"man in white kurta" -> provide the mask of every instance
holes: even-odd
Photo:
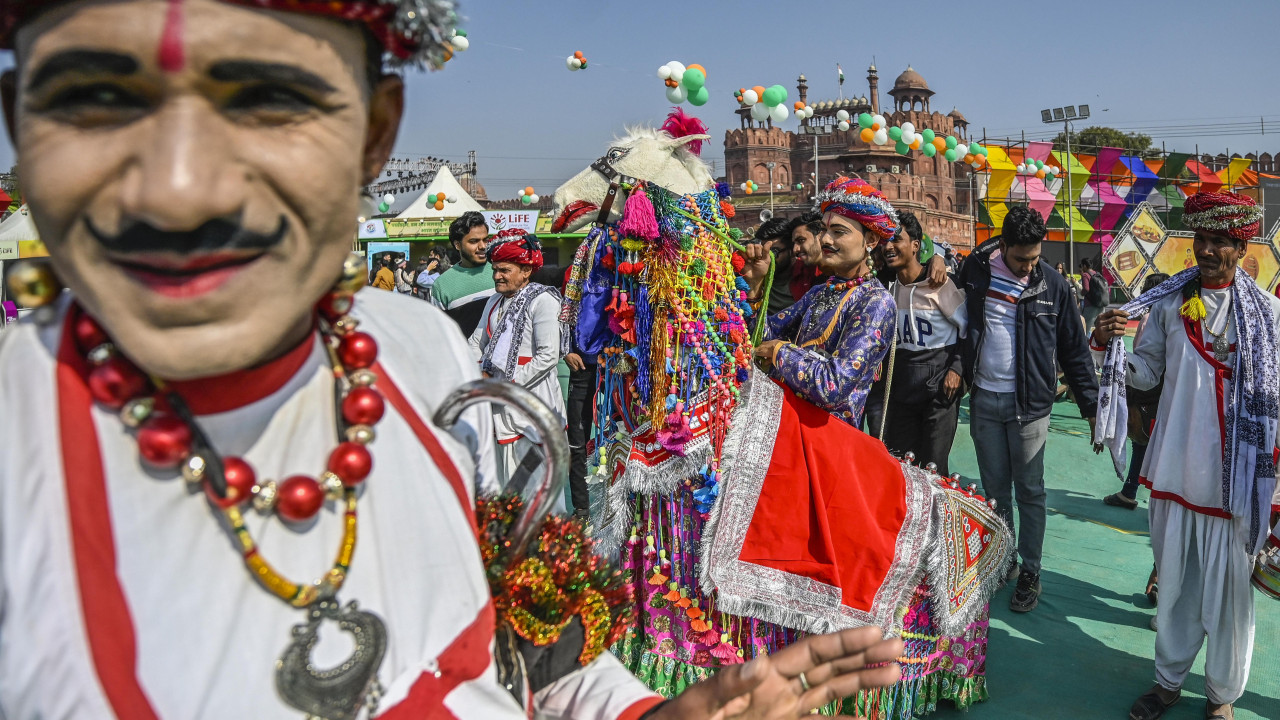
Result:
[[[0,333],[0,431],[6,446],[0,462],[0,718],[298,718],[275,692],[275,665],[302,613],[264,591],[244,568],[212,506],[175,476],[149,476],[140,470],[137,443],[113,412],[89,403],[61,360],[71,343],[60,320],[46,327],[24,322]],[[490,651],[495,617],[472,525],[476,458],[491,465],[488,408],[468,411],[454,436],[439,432],[428,419],[455,386],[479,376],[454,325],[442,312],[403,296],[366,290],[356,296],[356,315],[380,343],[378,386],[389,402],[371,449],[375,465],[360,497],[358,547],[342,593],[385,620],[390,642],[377,678],[384,689],[379,718],[432,717],[432,708],[475,720],[528,717],[497,680]],[[316,335],[295,350],[259,368],[177,386],[216,448],[247,459],[262,477],[281,478],[322,467],[334,441],[332,370]],[[538,709],[550,718],[635,718],[658,700],[607,652],[588,667],[540,693]],[[342,533],[341,506],[330,502],[305,532],[248,511],[247,521],[265,556],[287,577],[310,578],[328,568]],[[341,661],[348,648],[321,643],[316,654],[321,667]]]
[[[566,410],[557,368],[561,356],[560,297],[554,289],[528,280],[542,264],[542,253],[536,237],[518,230],[501,232],[488,252],[494,271],[496,291],[485,306],[480,323],[468,341],[473,356],[485,375],[518,384],[528,389],[554,411],[562,426],[565,422]],[[542,462],[537,433],[519,413],[508,408],[495,406],[493,410],[494,428],[498,449],[496,464],[498,481],[504,487],[511,483],[522,486]],[[561,511],[564,507],[562,498],[556,507]]]
[[[1250,231],[1231,236],[1213,222],[1206,228],[1195,210],[1221,206],[1213,197],[1189,197],[1184,222],[1197,230],[1195,250],[1200,272],[1186,272],[1151,292],[1166,294],[1150,305],[1150,315],[1127,358],[1127,383],[1136,389],[1149,389],[1164,381],[1155,424],[1141,470],[1141,482],[1151,489],[1150,514],[1151,539],[1160,582],[1155,654],[1157,687],[1133,707],[1134,719],[1157,717],[1175,700],[1202,645],[1207,644],[1205,675],[1209,717],[1231,718],[1231,705],[1243,694],[1249,671],[1254,635],[1254,609],[1250,577],[1261,534],[1272,524],[1274,473],[1258,485],[1257,498],[1245,497],[1224,478],[1223,459],[1235,413],[1232,382],[1241,351],[1269,354],[1273,369],[1280,361],[1275,337],[1280,337],[1280,299],[1258,288],[1236,265]],[[1122,333],[1129,314],[1110,310],[1099,318],[1091,347],[1100,360],[1105,340]],[[1261,348],[1241,347],[1245,333],[1239,332],[1236,305],[1243,296],[1256,304],[1247,321],[1260,324],[1250,337],[1260,337]],[[1204,315],[1182,309],[1194,305],[1193,287],[1204,307]],[[1274,423],[1265,448],[1275,447]],[[1188,283],[1182,293],[1175,284]],[[1251,502],[1261,515],[1255,519]]]

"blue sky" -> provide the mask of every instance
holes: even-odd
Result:
[[[478,151],[479,178],[492,198],[509,198],[528,184],[544,195],[595,158],[626,124],[659,123],[669,109],[656,69],[671,59],[706,66],[712,100],[696,112],[711,128],[713,142],[702,153],[722,170],[722,133],[738,125],[732,91],[743,86],[783,84],[795,99],[795,79],[807,74],[811,101],[837,96],[836,62],[845,67],[845,95],[866,93],[865,70],[875,56],[884,103],[894,78],[910,63],[934,89],[933,109],[947,112],[955,105],[968,117],[974,134],[1045,133],[1038,111],[1067,104],[1090,104],[1094,122],[1147,132],[1172,149],[1280,153],[1280,45],[1280,2],[1223,0],[1213,2],[1113,0],[874,3],[858,0],[641,3],[598,0],[557,2],[462,2],[471,45],[441,72],[409,74],[407,114],[396,149],[399,155],[431,155],[464,161],[468,150]],[[563,60],[578,49],[589,59],[588,70],[570,73]],[[1252,121],[1249,134],[1223,135],[1243,128],[1210,125]],[[0,167],[8,167],[13,154],[6,142],[0,148]],[[1266,136],[1258,130],[1258,118],[1266,118]]]

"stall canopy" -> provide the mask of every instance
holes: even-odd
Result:
[[[28,209],[25,205],[0,222],[0,241],[19,242],[39,241],[39,235],[35,225],[30,216]]]
[[[416,218],[434,218],[457,217],[468,211],[482,212],[484,208],[465,191],[447,166],[442,166],[426,189],[403,211],[396,217],[401,219]],[[457,198],[455,202],[447,202],[442,210],[436,210],[434,206],[428,202],[428,196],[444,192],[447,199]]]

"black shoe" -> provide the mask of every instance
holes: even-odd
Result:
[[[1118,492],[1107,496],[1103,499],[1104,504],[1111,506],[1121,507],[1132,510],[1138,508],[1138,500],[1125,497],[1122,493]]]
[[[1038,574],[1022,570],[1018,578],[1017,585],[1010,603],[1010,609],[1015,612],[1024,613],[1032,611],[1037,607],[1041,591],[1041,585]]]
[[[1005,584],[1016,581],[1019,576],[1019,565],[1016,561],[1011,563],[1005,577]]]

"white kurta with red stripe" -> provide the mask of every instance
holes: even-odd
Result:
[[[173,473],[147,472],[140,463],[135,439],[113,413],[89,403],[77,376],[58,360],[64,328],[21,324],[0,333],[0,610],[0,716],[11,720],[103,718],[300,718],[275,693],[275,663],[304,614],[265,591],[250,577],[214,509]],[[358,296],[357,313],[380,344],[381,388],[389,401],[372,447],[375,467],[359,499],[359,543],[340,600],[355,600],[385,620],[390,640],[378,677],[385,690],[378,717],[516,719],[526,715],[497,682],[491,653],[493,613],[470,518],[476,463],[492,467],[490,424],[475,421],[486,408],[469,413],[452,437],[429,426],[431,414],[448,391],[477,374],[462,337],[447,316],[425,304],[395,294],[366,291]],[[187,399],[220,453],[245,457],[263,479],[320,473],[335,442],[332,376],[320,344],[316,340],[269,367],[191,389]],[[606,653],[592,665],[539,693],[539,717],[590,719],[634,718],[656,702],[653,695]],[[247,510],[245,518],[265,558],[290,579],[309,582],[331,567],[341,536],[341,512],[329,502],[314,522],[297,528]],[[349,647],[323,638],[316,657],[321,668],[334,665]]]

